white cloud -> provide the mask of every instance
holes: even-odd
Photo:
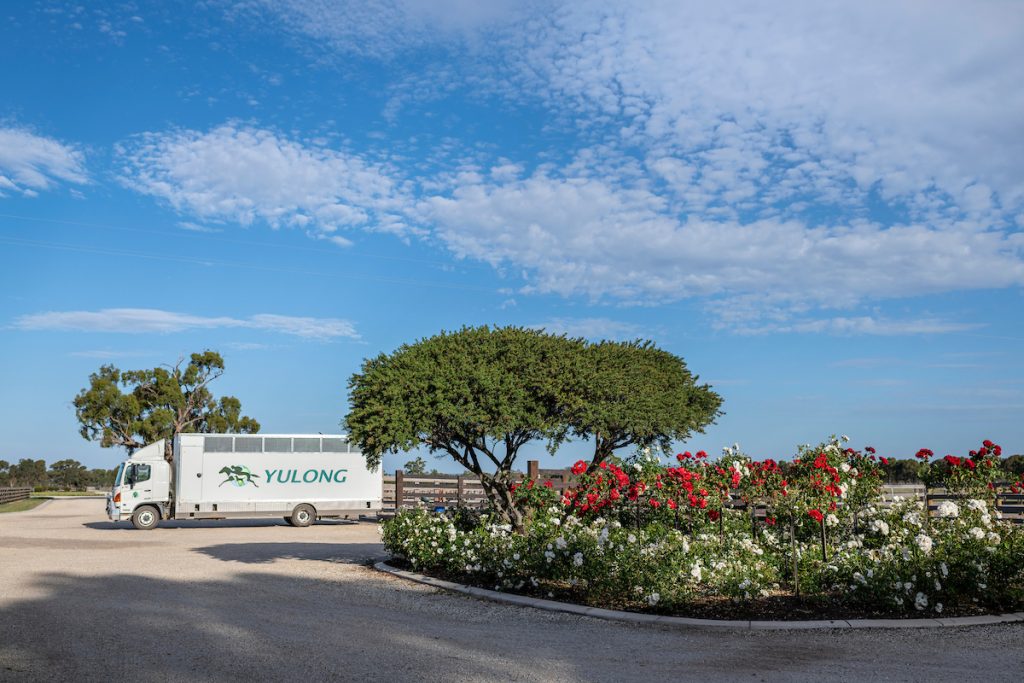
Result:
[[[77,149],[53,139],[37,135],[23,128],[0,127],[0,197],[13,193],[34,196],[40,191],[50,190],[59,183],[85,184],[89,181],[84,165],[84,155]]]
[[[752,335],[770,333],[822,333],[840,336],[853,336],[864,335],[889,336],[938,334],[969,331],[982,326],[977,324],[961,323],[934,318],[925,318],[898,320],[866,316],[838,317],[808,320],[799,320],[776,324],[764,324],[732,328],[735,333]]]
[[[187,131],[142,136],[124,149],[129,184],[199,218],[300,226],[323,237],[343,228],[384,230],[438,239],[457,256],[481,260],[524,278],[523,290],[633,304],[656,304],[699,297],[722,329],[850,334],[927,334],[966,329],[959,323],[923,318],[899,322],[849,310],[867,302],[962,290],[1024,285],[1024,137],[1019,134],[1024,101],[1024,13],[1012,2],[871,2],[824,5],[795,1],[760,3],[639,2],[611,5],[597,0],[548,4],[432,3],[416,0],[352,3],[295,0],[264,4],[281,28],[331,52],[389,60],[417,49],[430,56],[420,73],[401,71],[386,117],[413,116],[415,104],[471,90],[473,98],[507,97],[501,106],[542,105],[551,115],[542,125],[559,133],[557,147],[533,158],[509,159],[499,143],[493,157],[448,138],[436,155],[454,163],[432,176],[251,127],[223,126],[206,133]]]
[[[532,85],[553,107],[574,109],[590,126],[601,116],[613,122],[607,129],[615,139],[646,148],[649,163],[670,170],[664,181],[696,203],[735,203],[762,212],[778,201],[807,200],[861,205],[869,188],[923,210],[934,196],[961,209],[984,215],[991,207],[991,190],[1005,206],[1024,201],[1024,143],[1019,126],[1024,96],[1019,84],[1024,78],[1024,12],[1010,2],[955,3],[871,2],[824,6],[805,2],[756,3],[645,2],[614,6],[597,1],[568,3],[529,31],[515,29],[509,39],[520,72],[509,75],[517,88]]]
[[[585,318],[567,318],[563,317],[551,319],[543,323],[529,326],[535,329],[542,329],[549,333],[566,335],[570,337],[580,337],[592,340],[608,339],[625,340],[651,336],[651,332],[638,325],[606,318],[595,317]]]
[[[378,57],[390,57],[401,51],[444,43],[477,43],[481,40],[480,32],[492,29],[522,15],[521,3],[513,0],[400,0],[363,1],[351,0],[330,1],[324,0],[260,0],[242,10],[251,10],[261,6],[272,14],[274,27],[300,32],[339,53]]]
[[[437,225],[437,235],[458,255],[528,269],[531,290],[639,303],[658,303],[698,296],[723,296],[709,306],[725,324],[764,314],[774,306],[789,310],[796,304],[826,307],[854,305],[866,299],[900,297],[963,289],[1002,287],[1024,284],[1024,236],[991,230],[941,230],[921,224],[887,226],[865,221],[831,227],[814,227],[799,219],[762,219],[748,223],[669,215],[664,197],[642,189],[624,189],[599,178],[555,177],[538,173],[515,182],[465,182],[447,197],[433,197],[420,204],[421,214]]]
[[[360,338],[351,322],[341,319],[286,316],[273,314],[259,314],[244,318],[222,316],[210,317],[185,314],[156,309],[119,308],[90,311],[47,312],[21,316],[14,321],[13,328],[26,331],[69,331],[123,333],[172,333],[196,329],[239,328],[267,331],[313,339]]]
[[[358,155],[284,138],[269,130],[224,125],[206,132],[187,130],[145,134],[118,146],[124,183],[135,190],[165,200],[180,212],[202,220],[227,221],[248,225],[261,220],[273,227],[288,226],[302,228],[319,237],[343,229],[357,227],[404,234],[406,226],[394,210],[401,207],[399,188],[382,166],[370,162]]]

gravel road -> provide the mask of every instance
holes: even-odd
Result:
[[[876,680],[909,681],[1018,680],[1024,660],[1024,624],[1013,624],[965,629],[777,632],[677,630],[624,624],[496,604],[445,593],[378,573],[364,564],[384,556],[375,524],[321,523],[308,529],[294,529],[279,521],[218,521],[170,523],[145,533],[105,520],[102,500],[57,500],[29,512],[0,515],[0,680],[273,681],[307,680],[414,681],[619,681],[626,680],[775,681]]]

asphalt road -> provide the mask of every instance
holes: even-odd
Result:
[[[375,524],[324,523],[298,530],[278,521],[213,521],[170,524],[145,533],[106,521],[100,500],[58,500],[29,512],[0,515],[0,680],[53,681],[290,681],[295,680],[422,681],[655,681],[678,680],[721,681],[911,681],[1018,680],[1024,661],[1024,624],[1012,624],[965,629],[777,632],[678,630],[625,624],[496,604],[450,594],[380,574],[364,564],[383,555]]]

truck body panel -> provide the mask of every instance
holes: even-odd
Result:
[[[122,467],[108,503],[108,515],[112,520],[127,519],[140,505],[151,505],[159,510],[161,518],[190,519],[241,517],[289,517],[298,505],[311,505],[317,516],[355,518],[380,511],[382,503],[382,471],[368,471],[362,454],[351,446],[344,435],[281,435],[178,434],[173,441],[173,467],[164,460],[164,442],[160,441],[137,451]]]

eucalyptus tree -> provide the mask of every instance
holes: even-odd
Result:
[[[224,373],[224,362],[219,353],[207,350],[202,353],[192,353],[187,365],[182,357],[174,364],[139,370],[123,371],[112,365],[105,365],[90,376],[89,385],[81,390],[73,400],[82,438],[99,442],[102,447],[121,447],[130,452],[161,439],[167,439],[165,456],[169,462],[172,458],[172,441],[175,434],[193,432],[257,433],[261,425],[253,418],[241,415],[241,403],[236,397],[226,396],[216,400],[208,386]]]

